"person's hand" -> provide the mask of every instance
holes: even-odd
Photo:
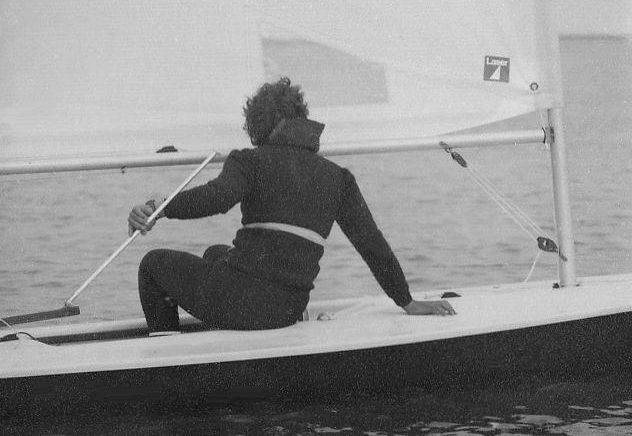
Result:
[[[412,300],[409,304],[403,307],[408,315],[456,315],[455,311],[449,302],[445,300],[421,301]]]
[[[162,212],[153,220],[149,223],[148,219],[159,206],[162,202],[162,200],[157,200],[156,198],[152,198],[144,204],[134,206],[131,211],[128,217],[128,233],[130,237],[136,230],[140,230],[143,235],[152,229],[157,219],[164,216],[164,212]],[[159,196],[155,196],[153,197],[162,198]]]

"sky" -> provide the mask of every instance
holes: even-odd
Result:
[[[553,0],[554,19],[559,29],[561,34],[612,34],[619,35],[623,34],[632,35],[632,0]]]

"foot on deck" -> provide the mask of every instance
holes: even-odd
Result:
[[[151,332],[149,333],[149,337],[168,336],[178,335],[182,333],[179,331],[157,331],[155,332]]]

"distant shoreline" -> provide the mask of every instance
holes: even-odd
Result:
[[[632,39],[632,34],[623,33],[621,34],[597,33],[592,33],[588,34],[584,33],[562,33],[559,35],[560,39],[564,39],[581,40],[581,39],[588,40],[592,39],[601,40],[625,40]]]

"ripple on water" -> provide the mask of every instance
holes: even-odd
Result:
[[[411,254],[407,254],[405,257],[406,260],[412,262],[422,264],[426,264],[432,261],[432,257],[419,253],[415,253]]]
[[[519,414],[512,417],[516,418],[518,423],[528,424],[540,427],[558,424],[561,424],[563,421],[559,418],[555,416],[547,415],[527,415]]]
[[[632,408],[626,408],[606,409],[601,409],[600,411],[609,415],[620,416],[627,416],[631,414],[632,414]]]
[[[19,294],[23,291],[17,287],[13,286],[1,286],[0,289],[0,293],[1,293],[3,297],[14,296],[20,295]]]
[[[550,430],[550,433],[555,434],[564,434],[568,436],[597,436],[601,435],[605,436],[624,435],[628,435],[632,434],[632,426],[630,425],[611,427],[611,426],[604,427],[600,425],[596,425],[586,422],[578,422],[576,423],[560,426]]]
[[[31,285],[34,289],[35,288],[60,289],[67,285],[63,282],[55,280],[50,280],[52,281],[38,282],[34,283]]]

